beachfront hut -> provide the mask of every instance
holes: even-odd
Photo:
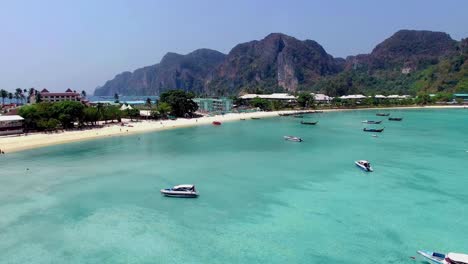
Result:
[[[124,103],[120,108],[121,111],[130,110],[132,110],[133,109],[131,105],[128,105]]]
[[[2,115],[4,116],[0,116],[0,135],[6,135],[19,134],[23,133],[23,126],[24,118],[18,115]]]

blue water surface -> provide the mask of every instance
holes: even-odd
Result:
[[[412,259],[417,249],[432,249],[442,251],[468,252],[468,171],[468,110],[391,110],[392,116],[404,117],[403,122],[391,122],[375,115],[375,111],[355,111],[307,115],[304,119],[320,121],[316,126],[300,125],[300,118],[284,117],[223,123],[222,127],[204,126],[130,136],[109,138],[48,147],[0,156],[0,263],[413,263],[422,261]],[[201,195],[198,199],[181,199],[161,197],[159,189],[182,183],[195,183]],[[374,127],[385,127],[385,131],[376,137],[362,131],[365,119],[386,121]],[[371,161],[375,171],[367,174],[355,167],[354,160],[367,159]],[[301,143],[283,141],[283,135],[300,136],[305,140]]]

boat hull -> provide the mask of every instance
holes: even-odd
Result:
[[[368,172],[373,172],[373,171],[372,167],[368,168],[367,168],[363,165],[357,162],[355,162],[355,165],[361,169],[362,170]]]
[[[284,139],[287,141],[298,142],[302,142],[303,140],[301,138],[297,137],[288,136],[284,136]]]
[[[316,125],[318,122],[319,121],[315,122],[307,122],[301,121],[301,124],[306,125]]]
[[[362,123],[369,124],[380,124],[383,122],[381,121],[362,121]]]
[[[419,250],[419,251],[416,252],[425,258],[433,262],[434,263],[441,264],[445,264],[446,262],[444,261],[445,257],[445,254],[435,252]]]
[[[372,129],[364,128],[363,131],[366,132],[371,132],[380,133],[384,131],[384,129]]]
[[[200,195],[196,192],[186,192],[176,191],[166,190],[164,189],[160,191],[162,195],[169,197],[180,198],[196,198]]]

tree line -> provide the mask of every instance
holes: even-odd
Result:
[[[338,108],[342,107],[346,108],[363,107],[383,107],[400,106],[423,105],[429,105],[437,103],[444,103],[453,102],[458,104],[462,104],[463,100],[459,98],[454,101],[452,94],[443,92],[437,93],[432,96],[428,93],[419,93],[415,98],[397,99],[392,99],[388,98],[382,99],[371,96],[363,99],[341,99],[338,97],[333,98],[330,102],[325,104],[320,102],[315,101],[314,96],[307,92],[300,92],[296,94],[297,98],[296,102],[287,102],[280,100],[268,100],[263,98],[257,97],[250,100],[243,100],[237,97],[231,97],[235,105],[257,108],[263,111],[275,111],[287,109],[291,109],[299,107],[307,109],[314,109],[318,107],[325,107]]]
[[[53,103],[45,102],[41,102],[22,106],[19,110],[19,115],[23,117],[26,131],[48,131],[55,130],[60,128],[65,129],[80,127],[97,125],[98,122],[103,121],[106,123],[115,121],[120,122],[122,118],[136,119],[140,118],[140,109],[132,109],[120,110],[120,105],[110,105],[99,103],[95,106],[87,106],[81,102],[73,101],[62,101]],[[179,90],[173,90],[162,93],[159,101],[156,105],[148,98],[145,105],[150,112],[149,118],[156,119],[165,119],[171,116],[176,117],[192,117],[198,107],[193,100],[193,94]]]

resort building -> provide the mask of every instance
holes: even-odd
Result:
[[[390,95],[386,97],[388,98],[386,99],[407,99],[411,97],[408,95]]]
[[[70,89],[68,89],[63,93],[56,93],[50,92],[46,89],[44,89],[39,93],[40,97],[43,102],[51,102],[72,101],[81,101],[81,97],[80,94],[75,92]],[[30,99],[31,104],[36,102],[36,95],[32,95]]]
[[[271,100],[293,101],[296,100],[296,97],[292,95],[290,95],[286,93],[275,93],[271,94],[247,94],[240,96],[240,99],[246,100],[250,100],[258,97],[259,98]]]
[[[231,111],[233,106],[233,102],[231,99],[223,98],[193,98],[195,99],[191,99],[198,105],[198,112],[206,113],[211,112],[229,112]]]
[[[333,99],[334,98],[324,94],[316,94],[312,93],[310,94],[314,96],[314,101],[318,103],[330,103]]]
[[[468,94],[463,94],[459,93],[457,94],[453,94],[453,98],[456,100],[457,99],[462,99],[464,103],[468,103]]]
[[[23,126],[24,118],[18,115],[3,115],[1,116],[0,117],[0,135],[6,135],[19,134],[23,133]]]
[[[353,99],[357,100],[367,98],[367,97],[361,94],[356,94],[358,95],[346,95],[339,97],[340,99],[344,100]]]

